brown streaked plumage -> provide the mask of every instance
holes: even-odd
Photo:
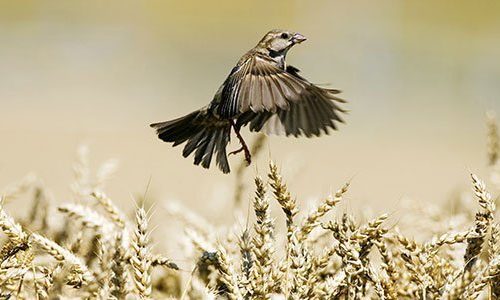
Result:
[[[218,90],[213,99],[208,105],[183,117],[164,122],[151,124],[156,130],[159,138],[176,146],[186,142],[182,155],[186,157],[194,152],[194,164],[209,168],[214,155],[218,166],[225,174],[230,172],[226,149],[233,129],[242,146],[239,150],[229,153],[232,154],[244,151],[246,160],[250,165],[251,157],[248,148],[240,133],[240,128],[248,125],[251,131],[260,131],[271,134],[302,136],[311,137],[329,133],[329,128],[336,129],[336,122],[344,122],[339,114],[345,111],[337,105],[346,102],[336,96],[340,90],[322,88],[309,82],[298,74],[300,70],[285,63],[287,51],[294,45],[305,41],[305,37],[297,33],[280,30],[272,30],[266,34],[258,44],[241,58]]]

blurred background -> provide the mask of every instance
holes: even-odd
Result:
[[[234,174],[224,176],[216,169],[206,170],[181,157],[181,150],[159,141],[147,124],[175,118],[207,104],[236,61],[270,29],[283,28],[303,33],[309,40],[289,52],[288,62],[300,68],[304,76],[317,83],[325,83],[342,90],[350,112],[340,130],[332,135],[314,139],[270,137],[258,161],[246,170],[245,176],[265,175],[270,157],[280,165],[292,192],[302,202],[323,197],[352,179],[346,210],[355,211],[364,208],[398,211],[402,198],[409,197],[417,202],[443,201],[458,190],[469,189],[469,171],[481,174],[486,164],[484,115],[487,110],[500,111],[500,2],[496,1],[292,1],[79,1],[0,1],[0,186],[5,186],[32,171],[42,178],[59,202],[68,200],[76,149],[81,142],[89,145],[93,167],[107,158],[118,158],[120,166],[108,189],[109,195],[126,208],[134,205],[133,196],[143,194],[150,181],[148,194],[157,200],[177,199],[205,216],[221,215],[220,206],[230,203],[234,189]],[[243,157],[231,157],[233,171]],[[251,189],[244,192],[244,201],[252,197]],[[256,135],[245,133],[249,141]],[[233,142],[231,149],[239,146]]]

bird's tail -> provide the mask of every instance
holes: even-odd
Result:
[[[187,142],[183,150],[183,156],[187,157],[194,152],[194,164],[209,169],[213,155],[215,154],[218,167],[225,173],[229,173],[230,169],[226,152],[226,147],[230,139],[230,124],[219,120],[205,110],[199,110],[185,116],[169,121],[149,125],[155,129],[160,139],[166,142],[171,142],[175,146]]]

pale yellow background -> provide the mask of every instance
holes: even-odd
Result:
[[[124,207],[133,207],[132,195],[142,194],[151,177],[150,195],[159,201],[178,199],[205,215],[221,215],[221,208],[232,196],[234,176],[193,166],[191,160],[181,158],[181,150],[158,141],[147,124],[180,116],[206,104],[239,57],[272,28],[285,28],[301,32],[310,39],[291,51],[287,61],[303,70],[304,76],[317,83],[328,83],[343,90],[343,97],[349,100],[347,122],[333,135],[317,139],[271,138],[259,161],[248,169],[247,176],[265,172],[269,156],[282,166],[293,193],[302,201],[324,196],[352,177],[352,186],[345,209],[355,211],[368,207],[397,211],[404,195],[419,201],[444,201],[455,191],[468,188],[468,171],[484,174],[485,159],[484,114],[489,108],[500,112],[500,1],[142,1],[86,1],[0,1],[0,186],[4,186],[34,170],[53,191],[57,201],[67,201],[70,195],[71,169],[77,145],[84,142],[89,144],[94,165],[111,156],[121,161],[120,170],[109,184],[109,195]],[[233,170],[241,157],[231,159]],[[11,210],[23,209],[14,205]]]

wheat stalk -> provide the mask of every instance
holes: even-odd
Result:
[[[151,275],[152,263],[149,243],[148,224],[147,215],[143,207],[137,209],[136,214],[136,219],[137,225],[134,234],[134,238],[132,241],[132,245],[133,253],[130,259],[133,271],[133,278],[135,286],[135,290],[142,299],[148,299],[151,297],[152,289],[152,282]]]

